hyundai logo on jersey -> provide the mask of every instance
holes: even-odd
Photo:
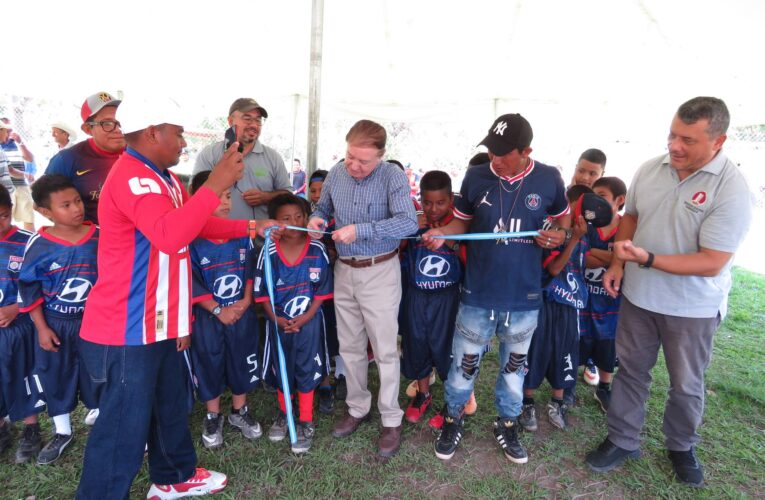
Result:
[[[445,258],[435,255],[430,255],[420,260],[418,268],[423,275],[428,277],[435,278],[447,275],[451,267]]]
[[[217,278],[214,283],[214,292],[215,296],[224,299],[229,299],[237,296],[242,288],[242,281],[238,276],[229,274]]]
[[[310,298],[306,296],[297,296],[292,299],[285,304],[284,308],[284,312],[289,318],[294,318],[306,312],[311,302]]]

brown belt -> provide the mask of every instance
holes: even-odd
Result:
[[[384,262],[394,257],[398,254],[398,249],[396,249],[389,253],[365,259],[347,258],[341,258],[339,259],[341,262],[354,268],[363,268],[370,267],[376,264]]]

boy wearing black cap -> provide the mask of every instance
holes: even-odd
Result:
[[[595,396],[604,412],[607,412],[611,397],[611,383],[616,364],[615,335],[621,296],[613,298],[607,293],[602,282],[603,275],[610,264],[615,237],[621,218],[618,213],[624,206],[627,191],[625,183],[617,177],[602,177],[592,185],[595,193],[607,201],[612,209],[612,218],[608,224],[600,228],[589,227],[587,237],[591,248],[586,260],[585,279],[590,297],[587,307],[581,313],[580,347],[579,360],[592,359],[600,372],[600,377]]]
[[[489,149],[490,163],[468,169],[454,207],[455,218],[447,225],[429,231],[422,236],[431,250],[437,250],[445,241],[437,236],[467,233],[489,233],[539,230],[538,237],[471,241],[467,242],[467,262],[452,348],[452,362],[445,385],[446,411],[443,428],[435,445],[436,457],[449,460],[454,454],[462,437],[462,411],[471,394],[485,348],[496,334],[500,341],[499,360],[501,366],[496,385],[496,404],[499,415],[494,426],[494,436],[508,459],[516,463],[527,463],[527,452],[518,439],[517,419],[521,412],[526,359],[542,302],[541,271],[542,248],[555,248],[564,241],[564,231],[540,230],[547,218],[552,216],[562,228],[571,225],[563,181],[557,169],[534,161],[530,156],[533,133],[529,122],[518,113],[497,117],[482,143]]]
[[[537,421],[533,395],[546,377],[553,389],[551,400],[547,407],[548,418],[551,424],[563,430],[567,425],[566,415],[568,408],[563,401],[564,389],[573,386],[576,380],[579,335],[578,312],[587,306],[587,290],[584,283],[584,264],[588,246],[586,237],[588,225],[585,218],[577,208],[584,194],[592,191],[585,186],[575,185],[568,189],[567,194],[571,210],[576,217],[572,232],[572,237],[562,248],[543,251],[544,280],[547,284],[543,292],[543,304],[528,355],[528,372],[524,380],[523,411],[518,421],[528,431],[537,431]]]

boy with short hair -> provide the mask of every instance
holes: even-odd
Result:
[[[572,178],[571,185],[583,185],[591,189],[593,188],[593,183],[598,179],[602,177],[604,173],[607,159],[605,153],[595,148],[591,148],[584,151],[580,156],[575,167],[575,170]]]
[[[345,400],[347,392],[346,382],[344,374],[344,364],[342,358],[339,354],[339,343],[337,333],[337,322],[335,314],[333,299],[328,299],[321,305],[325,320],[326,342],[328,355],[334,363],[335,386],[333,391],[329,374],[323,379],[319,387],[319,411],[324,414],[331,414],[334,409],[334,399]],[[321,196],[322,187],[329,172],[320,169],[313,172],[308,183],[311,211],[312,213]],[[330,235],[324,235],[321,240],[325,247],[330,260],[332,269],[337,258],[337,254],[334,242]],[[335,230],[335,223],[333,218],[325,229],[326,233]]]
[[[403,375],[417,382],[417,391],[405,412],[405,419],[411,423],[418,423],[433,400],[428,388],[432,370],[436,369],[441,379],[446,380],[451,362],[451,349],[459,300],[459,286],[464,268],[460,258],[459,246],[449,241],[436,251],[430,251],[422,240],[407,242],[402,257],[402,276],[406,281],[401,313],[402,349],[401,371]],[[423,176],[420,183],[423,209],[427,225],[419,229],[416,235],[420,235],[432,228],[447,224],[454,217],[452,208],[453,200],[451,178],[445,171],[430,171]]]
[[[612,298],[605,290],[602,283],[602,277],[611,262],[613,244],[620,220],[619,212],[624,206],[627,190],[625,183],[617,177],[603,177],[594,182],[593,191],[603,198],[611,205],[613,214],[610,224],[600,228],[588,227],[588,240],[591,248],[586,260],[585,279],[589,294],[589,305],[581,312],[582,324],[579,355],[581,360],[591,358],[601,373],[595,396],[604,412],[608,411],[611,395],[611,383],[616,364],[615,337],[620,301],[620,297]]]
[[[246,439],[256,439],[262,435],[261,425],[251,416],[247,404],[247,393],[258,385],[262,371],[258,363],[259,334],[258,323],[252,304],[253,262],[252,241],[247,237],[226,240],[196,239],[191,243],[193,324],[192,344],[190,350],[199,399],[205,402],[207,411],[203,422],[202,443],[207,448],[217,448],[223,444],[223,417],[220,407],[220,398],[226,387],[232,391],[232,408],[227,422],[240,430]],[[228,218],[231,206],[231,193],[227,188],[220,196],[220,204],[212,214],[217,217]],[[194,176],[191,183],[192,196],[207,180],[211,171],[203,171]]]
[[[69,413],[76,407],[79,396],[88,408],[98,408],[95,386],[86,373],[80,370],[78,355],[78,337],[86,300],[97,278],[96,260],[99,230],[93,223],[84,221],[84,209],[82,199],[70,179],[58,174],[47,174],[38,179],[32,187],[32,195],[37,211],[53,222],[53,226],[41,228],[27,243],[19,279],[20,312],[28,312],[37,330],[39,344],[35,350],[36,371],[39,375],[48,411],[55,425],[55,437],[38,453],[37,464],[48,464],[58,459],[73,437]]]
[[[44,403],[40,398],[39,377],[33,373],[35,336],[34,326],[28,314],[20,313],[17,301],[19,272],[23,261],[24,249],[32,233],[16,227],[12,224],[12,202],[9,192],[0,185],[0,453],[11,445],[10,427],[1,416],[8,414],[11,421],[24,420],[24,430],[16,451],[15,463],[23,463],[37,455],[41,447],[41,435],[37,414],[44,409]]]
[[[304,453],[310,449],[315,429],[313,423],[313,405],[314,391],[328,371],[329,364],[326,352],[323,315],[321,307],[324,301],[333,297],[332,278],[328,255],[322,242],[311,239],[305,231],[285,230],[280,240],[263,247],[257,261],[254,288],[257,302],[261,302],[268,318],[264,362],[266,381],[278,388],[279,414],[269,432],[269,440],[275,442],[283,440],[286,435],[286,403],[280,373],[274,329],[278,325],[278,333],[284,353],[290,393],[297,393],[299,420],[297,427],[297,441],[292,446],[293,453]],[[305,227],[308,217],[308,207],[306,202],[292,194],[279,194],[268,205],[269,217],[290,226]],[[273,312],[266,284],[265,259],[271,259],[276,317]]]
[[[543,304],[529,350],[528,359],[528,372],[524,380],[523,409],[518,421],[527,431],[537,431],[537,423],[534,393],[546,377],[553,390],[550,402],[547,407],[550,424],[563,430],[567,426],[566,415],[568,407],[563,400],[564,389],[575,384],[578,362],[578,350],[579,336],[578,311],[587,306],[587,290],[584,284],[584,264],[588,246],[585,237],[588,224],[580,214],[574,221],[571,239],[560,250],[543,251],[543,266],[547,283],[543,290]],[[566,193],[572,213],[575,213],[575,206],[580,197],[591,190],[585,186],[576,185],[569,188]]]

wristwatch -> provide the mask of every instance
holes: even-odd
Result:
[[[654,261],[655,256],[652,252],[648,252],[648,257],[645,263],[639,264],[639,267],[642,268],[646,269],[651,268]]]
[[[216,316],[220,315],[222,309],[220,305],[218,305],[212,310],[212,314]]]
[[[571,228],[559,228],[559,229],[564,231],[565,233],[565,238],[563,243],[564,245],[568,244],[571,239],[573,235],[573,229]]]

